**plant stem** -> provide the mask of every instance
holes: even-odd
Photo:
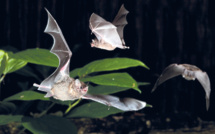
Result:
[[[6,75],[4,73],[0,79],[0,83],[3,81]]]
[[[65,112],[66,115],[74,106],[76,106],[81,100],[82,99],[78,99],[77,101],[72,104],[71,103]]]
[[[56,103],[52,103],[47,109],[40,113],[37,117],[41,117],[47,113],[55,104]]]

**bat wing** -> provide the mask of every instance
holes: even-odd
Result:
[[[117,27],[117,31],[120,37],[123,41],[123,46],[125,44],[124,41],[123,32],[125,25],[129,24],[128,23],[126,19],[126,17],[129,12],[129,11],[125,9],[124,4],[123,4],[117,14],[112,23]]]
[[[174,77],[182,74],[185,68],[183,65],[173,64],[170,65],[166,68],[164,70],[156,82],[152,90],[152,92],[161,84],[167,80],[172,78]]]
[[[111,23],[105,20],[99,16],[97,14],[93,13],[90,18],[90,28],[91,30],[95,35],[99,41],[104,41],[114,46],[121,48],[123,48],[122,43],[122,42],[117,31],[117,28]]]
[[[203,72],[200,70],[195,72],[195,76],[198,80],[204,89],[206,93],[206,107],[208,111],[209,105],[209,101],[211,89],[210,86],[211,88],[210,83],[210,81],[208,76],[206,72]]]
[[[125,98],[121,99],[117,97],[109,95],[92,95],[88,94],[83,97],[85,99],[89,99],[103,104],[117,108],[123,111],[136,111],[141,109],[145,107],[146,106],[146,102],[145,102],[131,98]]]
[[[50,34],[53,38],[54,39],[54,43],[50,51],[50,52],[54,54],[58,57],[59,61],[59,65],[58,67],[53,74],[52,74],[42,82],[39,86],[38,90],[44,91],[47,92],[46,96],[44,97],[50,97],[51,95],[50,91],[52,87],[53,84],[61,80],[62,80],[63,77],[68,76],[69,76],[69,67],[70,59],[72,55],[72,53],[69,48],[67,44],[66,40],[65,40],[60,28],[55,20],[52,16],[47,9],[46,9],[48,16],[48,22],[44,32]]]

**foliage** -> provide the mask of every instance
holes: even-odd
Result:
[[[36,91],[36,88],[27,88],[22,91],[12,95],[6,98],[0,102],[0,112],[5,114],[0,115],[0,125],[4,125],[13,122],[18,122],[26,129],[33,133],[77,133],[75,125],[70,121],[66,118],[80,117],[97,118],[102,118],[108,116],[112,114],[121,113],[121,110],[94,102],[85,101],[80,105],[80,100],[72,101],[62,101],[56,100],[52,98],[44,98],[45,94],[40,92]],[[141,82],[137,82],[131,75],[126,72],[115,72],[118,70],[126,69],[131,67],[135,67],[139,66],[144,68],[149,69],[143,62],[134,59],[126,58],[106,58],[108,59],[97,60],[90,63],[80,68],[75,69],[70,72],[71,77],[79,77],[80,81],[89,82],[89,93],[94,94],[110,94],[128,90],[129,89],[133,89],[141,93],[141,90],[137,87],[140,85],[147,85],[148,83]],[[35,48],[37,49],[30,49],[22,51],[16,53],[8,52],[0,50],[0,75],[1,77],[0,82],[2,82],[7,74],[17,71],[17,74],[27,75],[32,78],[36,81],[38,81],[40,76],[32,71],[37,68],[31,68],[25,64],[30,63],[36,64],[35,66],[41,65],[53,67],[58,67],[58,60],[56,56],[49,52],[49,50]],[[30,105],[33,103],[31,102],[39,101],[38,105],[38,109],[35,113],[31,113],[32,117],[26,116],[25,113],[17,115],[15,111],[19,109],[16,105],[16,101],[23,102]],[[47,113],[52,107],[57,105],[61,105],[67,108],[60,109],[61,113],[57,116],[49,115]],[[38,70],[43,75],[42,69]],[[26,85],[21,88],[25,87],[29,84],[25,84]],[[2,89],[4,93],[6,89]],[[79,106],[72,108],[78,104]],[[41,69],[44,66],[40,66]]]

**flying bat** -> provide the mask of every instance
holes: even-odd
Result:
[[[125,40],[124,42],[123,32],[124,28],[127,23],[126,17],[129,12],[125,8],[123,4],[117,14],[112,23],[107,21],[101,17],[94,13],[92,13],[92,14],[89,21],[89,26],[93,34],[94,33],[96,37],[96,38],[92,40],[91,47],[94,47],[111,51],[115,49],[115,48],[128,49],[130,48],[126,46],[125,45]]]
[[[187,80],[193,80],[197,79],[200,83],[204,89],[206,93],[206,105],[207,111],[209,108],[209,99],[211,90],[210,81],[208,76],[206,72],[204,72],[200,69],[197,67],[193,65],[187,64],[172,64],[165,68],[164,70],[156,82],[152,90],[152,92],[161,84],[167,80],[177,76],[180,75]]]
[[[72,54],[72,53],[69,48],[60,28],[55,20],[52,16],[47,9],[46,9],[48,16],[48,22],[44,32],[50,34],[53,38],[54,39],[54,43],[50,51],[50,52],[54,54],[58,57],[59,61],[59,65],[58,67],[53,74],[52,74],[47,78],[39,85],[34,83],[33,86],[38,87],[38,90],[46,92],[45,98],[46,97],[53,97],[56,99],[64,101],[67,100],[74,100],[82,98],[83,99],[88,99],[110,106],[115,107],[121,110],[126,111],[134,111],[139,110],[145,107],[146,106],[146,102],[145,102],[131,98],[127,98],[121,99],[117,97],[109,95],[91,95],[87,93],[88,91],[88,86],[83,82],[82,82],[78,79],[71,78],[69,75],[69,69],[70,61]]]

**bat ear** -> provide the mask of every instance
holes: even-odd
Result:
[[[81,87],[81,83],[79,79],[76,79],[75,82],[75,87]]]
[[[92,40],[91,47],[95,47],[95,40]]]

